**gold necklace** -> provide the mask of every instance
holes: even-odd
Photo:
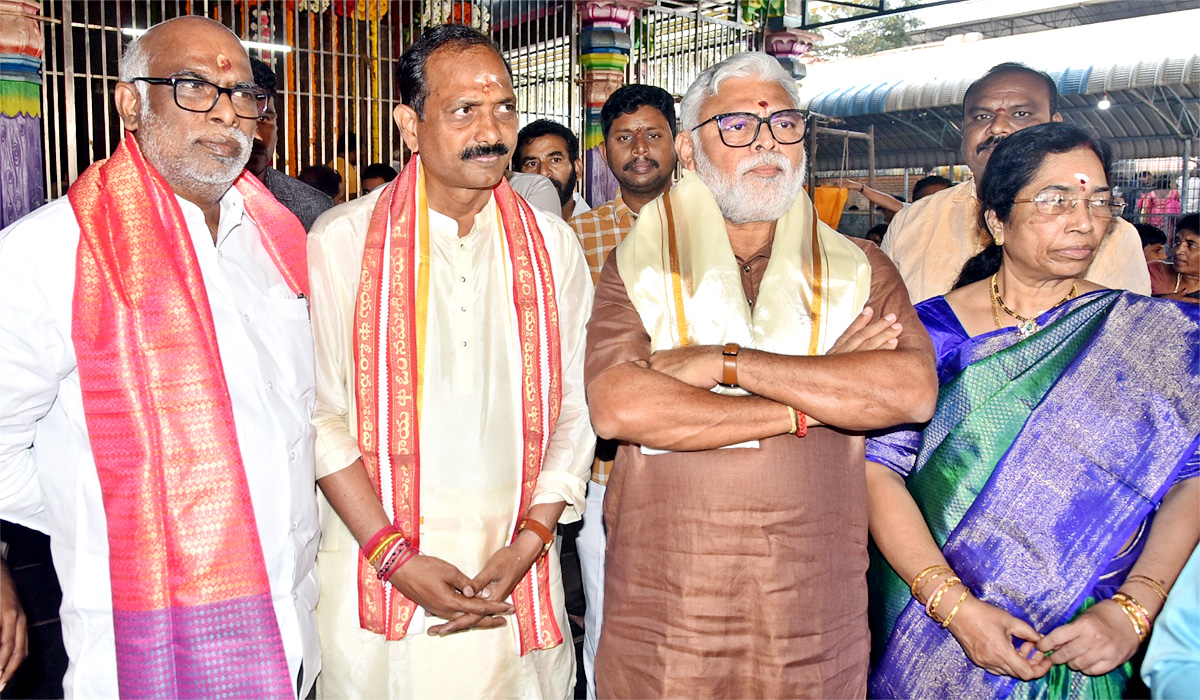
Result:
[[[999,316],[999,311],[1003,309],[1004,313],[1018,321],[1017,330],[1019,337],[1023,339],[1028,337],[1040,329],[1036,321],[1036,317],[1041,314],[1035,314],[1033,318],[1026,318],[1016,313],[1005,304],[999,293],[996,273],[991,278],[990,291],[994,324],[997,329],[1001,328]],[[1077,294],[1077,282],[1074,282],[1070,291],[1061,301],[1050,307],[1052,309],[1074,298]]]

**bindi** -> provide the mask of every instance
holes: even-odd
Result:
[[[227,71],[232,68],[232,64],[229,58],[222,54],[218,54],[217,59],[217,65],[223,70]]]
[[[1087,174],[1081,173],[1075,173],[1075,176],[1078,180],[1080,184],[1080,190],[1081,192],[1085,190],[1087,184],[1090,180]]]
[[[759,101],[758,104],[761,108],[766,109],[768,106],[768,102],[764,101]]]
[[[994,111],[995,113],[1000,114],[1005,113],[1006,109],[1002,107],[997,107]]]

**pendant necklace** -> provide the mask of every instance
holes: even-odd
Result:
[[[1011,310],[1004,302],[999,293],[997,278],[998,272],[991,277],[990,291],[994,324],[997,329],[1001,329],[999,314],[1001,310],[1007,315],[1018,321],[1017,330],[1019,338],[1024,339],[1037,332],[1040,328],[1036,319],[1043,311],[1031,318],[1024,317]],[[1078,291],[1077,282],[1072,284],[1070,292],[1059,302],[1050,308],[1052,309],[1074,298]]]

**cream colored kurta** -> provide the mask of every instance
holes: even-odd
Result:
[[[520,492],[521,427],[519,353],[511,324],[513,315],[497,208],[493,199],[477,216],[472,231],[460,240],[454,220],[430,211],[431,265],[425,376],[421,421],[421,551],[451,563],[472,577],[512,534]],[[424,635],[424,628],[441,622],[418,611],[405,639],[392,643],[359,627],[356,570],[358,544],[322,497],[323,540],[317,560],[322,593],[317,610],[324,664],[318,687],[322,697],[391,698],[451,697],[568,698],[574,683],[574,654],[565,611],[558,557],[550,553],[552,597],[564,645],[520,657],[515,624],[494,630],[472,630],[440,639]],[[378,191],[328,212],[317,221],[309,239],[312,314],[317,351],[317,478],[339,471],[360,457],[357,440],[352,325],[362,257],[370,214],[379,196]],[[546,242],[555,281],[562,345],[562,408],[532,503],[567,502],[563,523],[580,519],[594,445],[583,387],[584,334],[593,295],[587,265],[571,230],[564,223],[535,211],[536,222]]]
[[[976,196],[975,182],[971,180],[929,196],[902,209],[891,222],[880,248],[892,259],[905,282],[913,304],[949,292],[969,259],[983,250],[985,239],[981,236],[978,222],[979,202]],[[1102,243],[1085,277],[1092,282],[1114,289],[1123,289],[1146,295],[1150,294],[1150,281],[1139,236],[1133,226],[1123,219],[1116,219],[1112,230]]]

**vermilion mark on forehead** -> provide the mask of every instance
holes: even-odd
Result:
[[[1008,110],[1002,107],[998,107],[994,109],[995,114],[996,113],[1004,113]]]
[[[219,54],[217,58],[217,63],[219,67],[223,70],[227,71],[232,68],[232,64],[228,57],[223,54]]]
[[[766,109],[768,106],[768,102],[766,101],[759,101],[758,104],[761,108]]]

